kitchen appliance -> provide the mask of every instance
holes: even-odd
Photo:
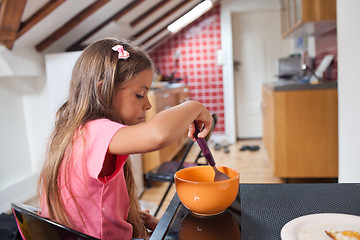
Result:
[[[301,58],[300,54],[295,54],[293,55],[288,56],[290,57],[280,58],[277,62],[277,77],[284,80],[298,80],[302,75],[303,74],[301,66]]]

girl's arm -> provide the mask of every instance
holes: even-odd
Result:
[[[169,145],[179,139],[188,129],[188,136],[192,137],[194,133],[194,122],[195,120],[198,126],[204,125],[203,129],[198,136],[204,138],[210,131],[212,124],[212,116],[208,111],[201,103],[194,101],[187,101],[183,103],[163,111],[157,114],[147,122],[122,128],[115,134],[109,145],[109,152],[113,154],[130,154],[141,153],[158,150]]]

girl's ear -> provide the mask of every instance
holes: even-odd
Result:
[[[103,89],[102,91],[103,80],[100,80],[97,84],[96,88],[96,92],[98,96],[101,96],[102,94]]]
[[[98,89],[101,88],[102,84],[103,84],[103,80],[101,80],[97,83],[97,87]]]
[[[100,80],[97,84],[97,91],[100,95],[101,91],[102,85],[103,84],[103,80]]]

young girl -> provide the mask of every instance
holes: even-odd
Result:
[[[189,138],[194,136],[194,122],[203,129],[198,136],[205,137],[211,128],[212,117],[203,105],[195,101],[188,101],[159,113],[145,123],[145,114],[151,107],[148,96],[154,73],[154,66],[149,56],[137,46],[114,39],[104,39],[95,42],[85,49],[74,66],[68,100],[60,107],[57,113],[55,127],[49,142],[47,156],[40,177],[39,185],[42,214],[76,230],[101,239],[119,239],[144,238],[148,237],[146,228],[153,230],[158,220],[146,212],[140,210],[137,199],[132,171],[128,158],[129,154],[141,153],[158,150],[176,141],[187,129]]]

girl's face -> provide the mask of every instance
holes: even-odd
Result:
[[[145,121],[146,111],[150,109],[151,105],[148,98],[148,93],[151,87],[153,76],[153,70],[144,70],[135,76],[126,83],[116,90],[112,105],[112,109],[114,109],[117,117],[121,119],[125,125],[134,125]]]

